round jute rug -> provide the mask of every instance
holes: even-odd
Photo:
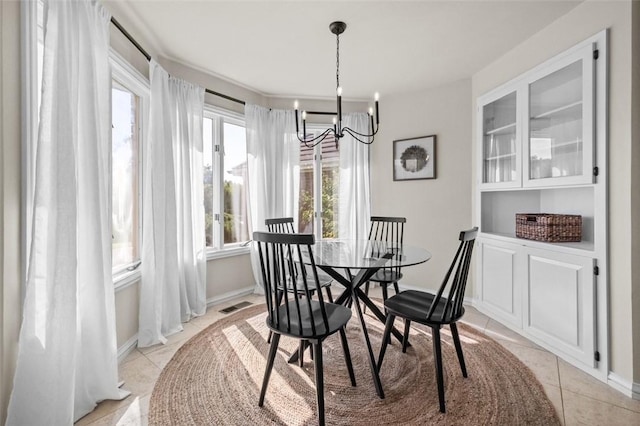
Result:
[[[329,337],[323,344],[325,402],[326,424],[331,425],[550,425],[559,424],[554,408],[530,370],[499,344],[470,327],[460,324],[459,329],[469,377],[463,379],[448,327],[441,332],[445,383],[446,415],[439,412],[431,337],[428,329],[412,327],[410,341],[412,345],[404,355],[397,340],[388,348],[380,374],[386,398],[378,399],[373,384],[361,330],[355,314],[346,328],[357,384],[351,387],[338,334]],[[282,337],[268,388],[264,408],[257,407],[268,352],[265,304],[245,309],[213,324],[185,343],[163,370],[152,393],[149,412],[149,425],[308,425],[317,424],[313,362],[306,352],[304,368],[285,362],[298,345],[298,340]],[[383,324],[367,315],[367,323],[376,356],[380,346]]]

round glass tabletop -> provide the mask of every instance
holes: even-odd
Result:
[[[424,249],[404,244],[399,246],[377,241],[363,240],[349,240],[333,239],[317,241],[313,247],[315,262],[317,266],[327,266],[333,268],[343,268],[364,269],[397,267],[414,265],[428,261],[431,257],[430,253]]]

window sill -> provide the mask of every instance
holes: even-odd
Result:
[[[137,282],[141,280],[141,272],[139,268],[132,271],[125,270],[113,276],[113,280],[114,288],[116,292],[120,291],[132,285]]]
[[[217,250],[209,249],[206,255],[207,261],[243,255],[246,255],[250,253],[250,246],[243,247],[240,246],[231,247]]]

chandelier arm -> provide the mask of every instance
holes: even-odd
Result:
[[[361,143],[368,145],[372,144],[374,141],[374,137],[375,133],[372,135],[363,135],[345,127],[342,130],[347,133],[351,136],[356,140]],[[371,138],[370,142],[359,138],[357,135],[368,138]]]
[[[333,129],[329,128],[317,136],[313,138],[310,139],[302,138],[296,133],[297,138],[300,142],[305,144],[305,146],[309,147],[313,147],[317,145],[323,141],[332,131],[333,133]]]
[[[375,129],[373,133],[367,134],[360,133],[352,129],[347,127],[343,127],[342,131],[348,131],[352,136],[355,134],[362,137],[372,137],[376,135],[378,130],[379,129]]]

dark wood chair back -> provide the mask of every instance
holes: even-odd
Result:
[[[402,245],[404,232],[404,225],[406,222],[406,218],[402,217],[394,217],[372,216],[371,219],[371,225],[368,240],[382,241],[388,244],[393,244],[397,246]]]
[[[293,225],[294,221],[293,217],[285,217],[281,218],[273,218],[264,220],[267,227],[268,232],[279,233],[286,233],[291,234],[296,233]]]
[[[312,248],[316,241],[312,234],[298,234],[259,232],[254,232],[253,240],[257,242],[262,276],[265,289],[265,295],[268,311],[268,324],[270,328],[291,336],[312,338],[316,336],[325,334],[329,328],[328,318],[320,286]],[[295,270],[295,265],[299,259],[310,259],[309,268],[300,268],[300,272]],[[297,288],[287,284],[297,275],[298,284]],[[312,300],[313,293],[317,293],[317,298]]]
[[[460,232],[459,239],[460,243],[454,258],[435,297],[427,314],[427,321],[432,321],[444,323],[448,323],[454,321],[462,316],[463,312],[463,303],[466,286],[474,244],[477,234],[479,228],[475,227],[472,229]],[[443,310],[439,309],[443,296],[446,300]],[[439,318],[433,318],[437,310]]]

